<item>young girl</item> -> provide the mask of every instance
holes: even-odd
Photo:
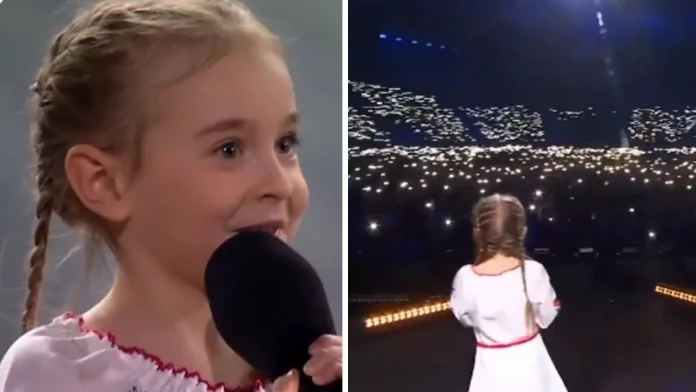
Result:
[[[466,326],[473,327],[477,343],[474,369],[469,388],[469,392],[565,392],[566,388],[547,352],[539,332],[539,328],[547,328],[557,315],[559,303],[546,271],[540,263],[526,259],[523,245],[526,232],[525,211],[520,202],[512,196],[493,195],[482,199],[475,206],[473,212],[474,239],[477,247],[477,257],[473,265],[466,265],[458,271],[454,280],[451,301],[452,309],[457,319]]]
[[[101,2],[81,14],[56,37],[34,86],[33,145],[37,161],[36,174],[38,197],[33,249],[30,256],[29,291],[22,320],[25,334],[10,348],[0,365],[0,389],[4,392],[86,391],[115,392],[273,391],[297,392],[299,371],[307,373],[319,386],[341,378],[342,339],[336,336],[324,336],[308,348],[312,358],[303,369],[294,370],[271,385],[223,342],[214,327],[202,285],[207,259],[220,243],[244,228],[266,228],[285,241],[292,241],[308,204],[308,190],[297,159],[298,121],[293,87],[277,40],[244,6],[224,0],[136,0]],[[103,300],[82,315],[65,315],[37,328],[37,304],[42,281],[52,214],[86,234],[90,250],[106,244],[119,262],[114,284]]]

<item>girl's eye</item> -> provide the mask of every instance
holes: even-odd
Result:
[[[233,159],[237,157],[239,153],[239,146],[237,142],[232,141],[228,141],[222,145],[218,148],[217,153],[222,157],[226,159]]]
[[[280,152],[284,154],[291,154],[295,153],[300,144],[300,141],[297,134],[290,134],[281,138],[278,143],[277,147]]]

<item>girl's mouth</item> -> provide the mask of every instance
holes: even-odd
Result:
[[[256,232],[267,233],[275,236],[285,241],[285,226],[284,222],[280,221],[269,221],[262,223],[245,227],[236,231],[241,232]]]
[[[241,229],[240,232],[259,232],[266,233],[274,235],[276,235],[280,232],[281,228],[277,226],[269,225],[261,225],[257,226],[252,226]]]

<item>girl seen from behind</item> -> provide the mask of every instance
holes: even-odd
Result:
[[[34,85],[32,140],[36,161],[37,200],[34,245],[30,258],[29,289],[22,321],[25,334],[11,347],[0,365],[0,390],[7,392],[41,392],[49,390],[119,392],[298,391],[298,371],[304,371],[320,386],[341,377],[342,339],[337,336],[323,336],[310,348],[311,362],[271,385],[221,340],[213,324],[203,288],[203,275],[208,257],[220,243],[244,229],[261,227],[287,242],[293,241],[308,204],[308,190],[298,162],[299,128],[293,86],[277,39],[242,4],[224,0],[106,0],[79,14],[54,40]],[[37,326],[37,311],[51,223],[54,214],[87,237],[88,250],[108,246],[118,260],[118,271],[109,293],[85,314],[60,316],[47,325]]]
[[[526,258],[524,244],[527,229],[524,209],[519,200],[512,196],[498,194],[482,198],[475,206],[472,214],[473,232],[477,253],[474,264],[462,267],[455,276],[451,300],[452,310],[456,318],[464,325],[473,328],[477,344],[473,372],[469,392],[566,392],[566,388],[547,351],[539,331],[549,326],[558,314],[559,303],[545,268],[540,263]]]

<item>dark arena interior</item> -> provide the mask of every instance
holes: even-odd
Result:
[[[526,243],[528,255],[546,266],[563,307],[555,323],[543,333],[544,343],[570,392],[696,392],[696,131],[696,49],[696,2],[667,0],[520,1],[488,0],[426,2],[411,0],[349,0],[349,316],[350,388],[362,392],[466,392],[472,370],[475,345],[473,334],[453,319],[448,302],[454,273],[474,258],[470,210],[479,197],[495,193],[515,194],[526,207],[529,230]]]

